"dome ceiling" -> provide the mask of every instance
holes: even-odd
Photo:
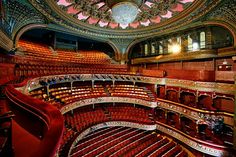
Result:
[[[80,24],[82,23],[88,25],[108,29],[121,30],[138,29],[158,25],[162,22],[170,19],[176,16],[185,10],[190,7],[194,0],[137,0],[140,1],[135,4],[141,4],[139,7],[139,12],[134,22],[127,24],[122,24],[116,23],[112,18],[111,13],[111,9],[108,4],[111,3],[111,0],[54,0],[55,4],[64,12],[66,16],[68,16]]]

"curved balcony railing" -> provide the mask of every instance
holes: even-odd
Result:
[[[178,113],[195,120],[202,120],[206,118],[210,118],[213,116],[215,117],[213,118],[219,117],[224,119],[224,123],[228,125],[233,126],[234,124],[234,114],[232,114],[224,112],[208,111],[200,109],[198,109],[191,107],[178,103],[162,99],[157,99],[158,104],[156,105],[160,108],[163,108],[167,110],[173,111]]]
[[[234,91],[236,90],[236,86],[233,84],[222,83],[210,82],[203,82],[197,81],[185,80],[166,78],[159,78],[143,76],[131,75],[126,75],[104,74],[69,74],[67,75],[58,75],[46,76],[34,78],[28,81],[27,85],[25,86],[24,91],[26,93],[35,89],[43,87],[42,82],[42,81],[46,83],[44,86],[47,84],[48,85],[53,84],[53,82],[58,83],[62,83],[80,81],[105,81],[103,80],[110,81],[121,81],[136,82],[154,84],[170,86],[178,87],[191,90],[195,90],[207,92],[214,92],[218,93],[234,95]]]
[[[126,97],[99,97],[97,98],[92,98],[80,100],[71,104],[64,106],[60,109],[61,113],[63,114],[67,112],[77,108],[80,107],[93,104],[106,103],[110,103],[114,102],[121,103],[130,103],[137,104],[145,106],[152,108],[158,107],[156,102],[152,102],[139,99]]]
[[[49,118],[50,121],[48,122],[47,118],[44,117],[45,113],[49,114],[42,105],[42,109],[40,106],[42,104],[46,104],[39,101],[42,103],[37,102],[33,103],[36,99],[32,99],[30,96],[26,96],[20,92],[22,92],[26,94],[33,89],[37,89],[37,88],[41,87],[39,81],[43,79],[48,82],[51,78],[52,79],[59,76],[49,76],[45,77],[37,78],[28,81],[27,85],[23,86],[18,86],[17,90],[12,86],[7,87],[7,96],[13,100],[15,100],[20,97],[20,98],[27,97],[24,99],[16,100],[24,104],[22,106],[40,117],[44,120],[46,124],[51,125],[51,119]],[[219,116],[223,117],[225,123],[232,126],[233,124],[233,114],[221,112],[206,111],[190,107],[177,103],[161,99],[157,99],[158,104],[157,106],[165,109],[174,111],[197,120],[201,120],[205,116],[212,116],[210,115]],[[188,135],[184,133],[165,124],[157,122],[161,128],[157,124],[157,129],[164,132],[167,132],[174,129],[175,132],[171,131],[170,135],[174,137],[177,133],[182,135],[178,135],[177,139],[183,140],[184,143],[189,144],[195,143],[191,147],[195,148],[196,145],[196,149],[207,154],[216,156],[221,155],[226,155],[228,148],[220,145],[215,145],[211,143],[200,140],[195,138],[190,138],[188,141]],[[80,106],[85,106],[85,105],[108,102],[130,102],[131,98],[122,97],[125,100],[120,100],[119,101],[120,97],[104,97],[100,98],[94,98],[82,100],[78,102],[73,103],[61,108],[61,112],[65,113]],[[200,87],[206,86],[210,90],[215,90],[216,84],[212,83],[208,84],[208,83],[204,84],[204,82],[193,83],[198,85],[205,84]],[[142,105],[150,107],[156,107],[156,101],[155,104],[150,104],[150,102],[141,102],[134,99],[133,103]],[[79,75],[78,80],[94,80],[92,79],[96,76],[88,74],[89,75]],[[69,82],[76,81],[76,79],[72,79],[72,75],[69,75],[69,78],[65,79],[64,82]],[[124,76],[116,75],[111,75],[119,81],[118,77],[123,78],[124,80]],[[178,83],[187,86],[183,80],[179,80]],[[135,80],[140,81],[145,81],[144,78],[139,77],[139,79],[135,78]],[[100,77],[104,75],[99,75],[95,77],[100,81]],[[132,76],[129,76],[129,79],[126,78],[126,81],[131,81]],[[167,81],[171,81],[170,78],[161,83],[165,84]],[[39,108],[38,107],[29,105],[30,104],[38,104]],[[109,77],[106,74],[102,79]],[[151,78],[152,82],[153,81],[158,78]],[[172,79],[172,84],[173,86],[173,82],[176,82],[176,80]],[[236,87],[231,87],[228,92]],[[227,83],[224,87],[225,88],[227,87]],[[190,84],[194,82],[190,81]],[[66,75],[61,75],[64,77]]]
[[[220,145],[215,144],[200,140],[189,135],[188,135],[181,131],[166,124],[159,122],[157,122],[156,129],[169,135],[181,141],[190,147],[191,147],[203,153],[208,154],[214,156],[230,156],[234,154],[229,154],[233,151],[227,147]]]
[[[124,121],[107,121],[109,122],[104,122],[90,127],[86,129],[82,132],[76,135],[75,139],[70,143],[69,150],[67,155],[68,157],[73,147],[85,136],[91,132],[98,129],[111,126],[123,126],[128,127],[137,128],[145,130],[158,130],[172,137],[181,141],[191,147],[203,153],[208,154],[214,156],[229,156],[231,151],[230,149],[224,146],[206,142],[193,137],[186,134],[174,128],[162,123],[158,122],[154,125],[149,125]]]
[[[60,146],[61,139],[63,132],[63,125],[64,125],[62,116],[58,109],[48,104],[38,100],[26,95],[15,89],[15,87],[19,87],[23,85],[25,83],[17,85],[13,86],[14,85],[9,85],[6,89],[6,95],[12,105],[17,107],[24,111],[24,113],[28,113],[27,114],[23,116],[29,117],[27,116],[29,115],[35,119],[39,120],[42,128],[42,133],[40,136],[40,143],[38,147],[39,148],[32,148],[30,149],[35,149],[34,153],[29,156],[40,157],[45,156],[50,157],[54,157],[56,154]]]

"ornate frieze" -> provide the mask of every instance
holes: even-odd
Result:
[[[191,90],[201,91],[208,92],[225,94],[234,95],[235,89],[236,91],[236,86],[233,84],[222,83],[210,82],[203,82],[187,80],[172,79],[166,78],[158,78],[141,76],[131,75],[124,75],[102,74],[76,74],[78,75],[72,74],[68,74],[66,75],[62,75],[44,76],[39,78],[35,78],[31,80],[29,80],[25,88],[29,91],[42,87],[42,85],[40,85],[40,81],[44,80],[42,81],[48,82],[48,80],[55,79],[57,83],[71,82],[78,81],[93,81],[91,80],[97,81],[95,80],[103,81],[107,80],[108,81],[123,81],[138,82],[163,85],[169,86],[178,87]],[[68,80],[63,78],[68,77]],[[59,79],[62,78],[64,79]]]
[[[172,111],[190,118],[195,120],[199,122],[200,121],[209,122],[209,120],[214,120],[221,119],[223,120],[225,124],[232,126],[234,125],[233,114],[230,114],[222,112],[207,111],[193,108],[191,107],[184,106],[184,105],[171,102],[164,101],[160,100],[158,100],[158,104],[156,105],[160,108],[163,108],[169,111]],[[213,123],[208,123],[211,124]]]
[[[63,114],[79,107],[80,107],[93,104],[104,103],[116,102],[119,103],[130,103],[137,104],[149,107],[154,108],[158,105],[157,104],[156,102],[151,102],[140,99],[125,97],[100,97],[96,98],[93,98],[80,100],[71,104],[64,106],[60,109],[61,113]]]
[[[191,147],[197,150],[206,154],[208,154],[214,156],[228,156],[229,154],[229,153],[226,149],[226,147],[218,145],[212,144],[208,144],[210,143],[205,142],[184,134],[179,132],[179,131],[173,129],[167,125],[159,124],[156,125],[158,131],[159,129],[160,131],[165,133],[181,141],[190,147]]]
[[[29,0],[33,6],[39,10],[40,12],[59,25],[68,28],[76,33],[94,38],[104,38],[104,40],[108,38],[121,38],[125,39],[130,38],[128,39],[141,38],[161,34],[179,30],[185,28],[189,25],[191,27],[193,22],[206,14],[220,2],[220,0],[213,1],[205,0],[200,1],[196,1],[184,12],[178,15],[176,15],[168,20],[164,20],[160,24],[156,25],[151,25],[146,28],[124,29],[126,30],[114,29],[110,29],[106,27],[106,29],[97,27],[92,24],[87,24],[83,22],[78,22],[73,16],[65,15],[64,11],[58,7],[54,1],[33,0]],[[79,3],[74,9],[79,8],[83,10],[85,8],[78,7]],[[73,1],[66,2],[72,4],[74,5]],[[67,5],[64,9],[68,11]],[[169,5],[171,3],[165,3],[165,5]],[[155,13],[153,11],[150,15]],[[154,10],[158,10],[156,7]],[[142,23],[147,21],[141,21]]]
[[[11,37],[14,37],[15,33],[25,26],[29,24],[43,24],[46,22],[44,17],[39,13],[35,10],[26,5],[25,5],[21,2],[19,2],[15,0],[8,0],[6,4],[6,11],[7,13],[5,19],[8,24],[9,28],[8,27],[10,34],[11,32]]]

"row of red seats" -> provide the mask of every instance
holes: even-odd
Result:
[[[163,110],[156,110],[156,112],[154,116],[154,119],[159,122],[168,124],[168,125],[180,130],[185,133],[193,137],[198,138],[205,141],[218,144],[223,145],[226,143],[233,143],[233,136],[227,133],[227,132],[231,132],[231,133],[233,132],[229,130],[227,131],[224,129],[221,135],[214,134],[212,129],[211,129],[205,124],[197,124],[197,122],[185,117],[179,117],[177,113],[173,114],[172,111],[170,114],[170,112],[166,114],[165,113]],[[204,127],[204,129],[201,128]]]
[[[69,50],[65,51],[60,50],[56,51],[53,51],[49,49],[48,45],[21,40],[20,42],[19,40],[19,45],[23,51],[25,56],[36,58],[42,58],[45,60],[57,61],[72,62],[76,63],[78,62],[82,63],[99,64],[109,64],[111,59],[105,53],[97,51],[83,51],[78,53],[74,51]]]
[[[145,139],[142,137],[147,137],[147,136],[151,137],[152,134],[145,132],[141,130],[139,130],[139,132],[132,136],[130,136],[122,141],[116,144],[112,145],[107,149],[106,150],[101,152],[100,154],[96,155],[97,157],[110,156],[116,154],[114,153],[119,154],[118,152],[126,147],[129,148],[127,147],[132,146],[130,145],[134,143],[138,143],[143,139]],[[151,141],[151,138],[150,139]]]
[[[142,132],[142,130],[138,130],[133,128],[131,129],[130,129],[126,132],[122,132],[124,133],[119,136],[114,138],[112,137],[111,137],[109,142],[103,144],[96,148],[96,147],[91,151],[85,154],[87,155],[84,156],[88,157],[95,156],[96,154],[96,156],[100,154],[100,155],[107,150],[112,147],[119,144],[120,143],[121,143],[125,140],[131,137],[133,137]]]
[[[95,134],[98,136],[91,136],[80,141],[73,149],[71,153],[73,154],[74,153],[84,148],[89,146],[94,143],[100,140],[110,136],[119,132],[123,130],[125,128],[119,127],[111,127],[113,128],[109,128],[109,129],[104,131],[104,129],[101,133],[100,131],[99,134]]]
[[[121,85],[123,86],[119,85],[111,86],[108,85],[106,86],[108,90],[112,97],[113,96],[118,96],[131,97],[135,98],[142,99],[149,101],[155,101],[155,96],[153,96],[152,92],[144,87],[140,87],[132,85]]]
[[[127,107],[111,106],[108,106],[107,109],[110,115],[112,120],[130,121],[135,122],[140,122],[146,124],[151,124],[152,122],[153,121],[149,118],[149,114],[151,113],[151,110],[147,110],[138,108],[130,107],[131,106]]]
[[[78,150],[74,153],[70,155],[73,157],[80,156],[82,156],[92,151],[98,147],[102,146],[113,140],[122,136],[129,133],[129,132],[133,130],[130,128],[124,128],[124,129],[113,134],[102,139],[100,139],[94,143],[80,150]]]

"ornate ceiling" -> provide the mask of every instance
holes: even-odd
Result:
[[[104,41],[120,39],[128,39],[133,40],[143,38],[147,38],[160,35],[164,33],[168,33],[182,29],[187,25],[192,23],[193,20],[199,19],[203,16],[219,3],[221,0],[147,0],[138,0],[142,2],[139,9],[139,13],[135,21],[127,25],[122,25],[114,22],[111,16],[111,11],[107,4],[108,0],[28,0],[36,9],[48,19],[51,25],[52,29],[59,28],[62,32],[64,27],[65,28],[76,35],[80,35],[98,40]],[[137,0],[131,0],[136,2]]]
[[[194,0],[143,0],[138,0],[142,2],[136,2],[141,5],[139,7],[139,12],[137,17],[133,23],[127,24],[121,24],[117,23],[112,19],[111,14],[111,9],[109,6],[110,0],[78,0],[54,0],[57,5],[70,17],[76,19],[78,23],[83,23],[94,26],[102,28],[111,29],[138,29],[143,27],[147,27],[160,24],[162,22],[176,16],[185,10],[190,7]]]
[[[235,9],[236,0],[127,0],[130,1],[140,1],[138,16],[135,21],[127,25],[122,25],[114,22],[111,16],[111,12],[109,3],[113,1],[124,1],[122,0],[8,0],[6,1],[0,1],[0,7],[4,6],[0,13],[5,12],[5,16],[1,16],[5,19],[0,20],[0,26],[3,33],[7,35],[10,41],[11,40],[16,44],[19,37],[27,30],[39,27],[43,27],[52,30],[80,36],[108,43],[119,52],[126,53],[131,46],[148,38],[159,37],[173,33],[177,34],[182,32],[185,30],[203,26],[204,25],[215,24],[225,26],[236,34]]]

